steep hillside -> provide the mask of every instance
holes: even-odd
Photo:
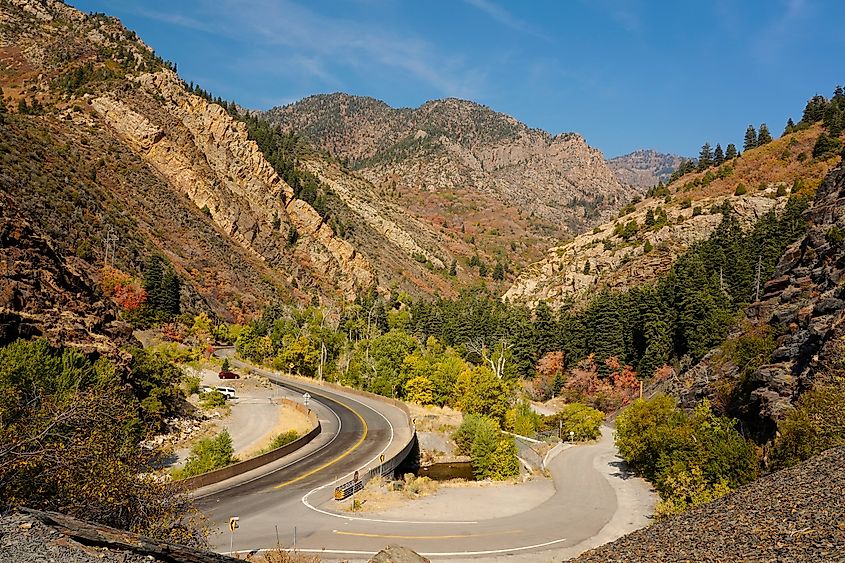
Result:
[[[374,201],[374,210],[342,202],[331,212],[344,217],[345,231],[342,237],[313,206],[299,197],[274,169],[242,123],[217,104],[191,93],[174,71],[116,19],[98,14],[85,15],[57,1],[0,0],[0,82],[7,111],[0,126],[0,188],[52,245],[65,254],[76,254],[95,280],[111,243],[114,265],[132,274],[141,273],[145,257],[157,252],[172,263],[183,283],[182,303],[192,310],[206,309],[228,318],[243,318],[275,300],[349,299],[372,286],[404,289],[414,293],[449,293],[448,267],[454,258],[438,232],[418,222],[404,221],[396,205],[383,212],[373,187],[315,156],[310,166],[335,170],[334,182],[356,186],[352,199]]]
[[[821,125],[814,125],[757,148],[752,149],[716,168],[683,176],[668,186],[651,190],[645,199],[626,206],[615,221],[603,224],[563,245],[550,249],[544,259],[526,268],[503,296],[509,301],[534,305],[542,299],[555,308],[569,301],[577,302],[592,295],[598,287],[624,289],[647,283],[669,270],[674,260],[694,243],[708,237],[720,222],[722,205],[728,201],[742,222],[748,226],[772,208],[784,205],[789,195],[796,192],[812,193],[837,160],[833,158],[815,159],[810,157],[815,143],[821,132]]]
[[[19,338],[43,337],[53,344],[75,348],[87,353],[118,356],[117,345],[128,342],[131,338],[131,328],[116,320],[115,312],[91,280],[72,258],[66,258],[56,251],[44,237],[40,236],[16,208],[8,197],[0,196],[0,345],[5,345]]]
[[[608,166],[614,173],[619,181],[623,184],[628,185],[644,190],[661,182],[666,183],[671,175],[680,165],[684,159],[676,155],[661,153],[651,150],[641,149],[628,154],[612,158],[607,161]]]
[[[571,235],[609,218],[636,193],[635,189],[622,185],[608,168],[600,152],[588,146],[582,137],[572,133],[552,136],[543,131],[532,129],[512,118],[475,103],[454,99],[432,101],[414,109],[395,109],[378,100],[341,94],[312,96],[294,104],[270,110],[264,115],[287,130],[295,131],[370,182],[379,190],[379,196],[392,200],[419,219],[453,237],[473,243],[489,255],[507,254],[509,259],[519,261],[552,240]]]
[[[742,420],[746,428],[761,443],[774,438],[779,422],[805,391],[811,389],[825,371],[842,369],[842,339],[845,334],[845,224],[845,168],[841,163],[827,178],[819,189],[813,206],[806,214],[810,227],[806,236],[787,250],[780,261],[773,277],[762,289],[760,299],[748,308],[745,319],[725,345],[704,357],[700,363],[662,386],[662,390],[680,398],[683,405],[692,405],[707,397],[721,409]],[[737,350],[750,344],[759,349],[753,361],[738,362]]]

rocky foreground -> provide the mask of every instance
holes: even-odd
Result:
[[[574,560],[582,563],[591,562],[674,561],[721,562],[733,561],[754,562],[790,561],[845,562],[845,447],[833,448],[802,464],[764,477],[718,500],[636,532],[586,553]]]

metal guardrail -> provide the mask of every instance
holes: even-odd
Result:
[[[381,461],[362,475],[357,470],[352,479],[334,488],[334,498],[339,501],[346,499],[362,489],[367,482],[374,477],[390,474],[401,464],[413,448],[417,438],[415,429],[410,440],[401,451],[389,459]]]

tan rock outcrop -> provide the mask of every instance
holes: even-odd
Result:
[[[347,242],[337,236],[309,204],[295,198],[292,188],[279,178],[254,142],[249,139],[244,124],[234,120],[219,106],[187,92],[174,73],[166,71],[141,75],[136,80],[146,91],[161,97],[168,115],[154,117],[158,121],[169,119],[177,122],[177,130],[168,131],[131,105],[131,101],[101,95],[90,102],[92,107],[165,178],[200,208],[206,208],[219,227],[256,255],[272,263],[279,262],[280,255],[289,251],[278,231],[285,233],[289,227],[295,228],[300,236],[296,251],[305,253],[317,276],[336,286],[348,297],[354,296],[355,292],[374,283],[375,279],[369,262]],[[274,219],[285,229],[274,229]]]

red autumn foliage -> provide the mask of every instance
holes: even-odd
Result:
[[[537,363],[535,378],[526,383],[527,390],[534,400],[545,400],[551,397],[553,394],[555,383],[555,379],[562,376],[564,369],[564,362],[565,356],[563,351],[555,351],[544,354]]]
[[[615,357],[608,358],[604,363],[611,372],[607,375],[601,375],[594,356],[590,355],[573,368],[568,375],[562,394],[569,402],[580,402],[606,412],[612,412],[631,401],[638,394],[639,384],[636,373],[630,365],[624,365]]]
[[[128,274],[116,268],[109,266],[104,266],[101,271],[101,284],[103,291],[113,302],[126,311],[131,311],[139,307],[146,302],[147,295],[139,281]]]

